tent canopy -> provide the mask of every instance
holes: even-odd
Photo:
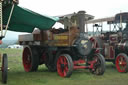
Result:
[[[125,23],[128,22],[128,12],[124,12],[122,13],[116,14],[115,17],[115,22],[120,23],[120,18],[124,24]]]
[[[50,17],[42,15],[39,14],[24,8],[20,7],[16,5],[15,5],[12,15],[9,26],[8,30],[19,32],[29,32],[29,33],[33,32],[34,28],[39,28],[41,30],[47,30],[51,28],[59,19],[58,17]],[[4,25],[6,25],[9,17],[12,6],[13,5],[9,5],[9,6],[4,7],[3,12],[3,21]]]

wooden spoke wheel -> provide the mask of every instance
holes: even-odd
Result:
[[[71,58],[70,55],[66,54],[63,54],[59,56],[57,62],[57,70],[58,74],[62,77],[70,77],[72,73],[73,69],[73,63]]]
[[[93,63],[93,68],[91,69],[90,70],[91,73],[98,75],[103,75],[105,71],[105,60],[103,56],[99,53],[97,55],[96,53],[93,57],[93,61],[95,61],[94,65]]]
[[[36,54],[36,50],[33,48],[25,47],[24,49],[22,58],[24,69],[26,72],[37,71],[37,70],[39,63],[39,58]]]
[[[7,78],[8,74],[7,76],[8,72],[8,63],[7,54],[3,54],[2,63],[2,83],[6,84],[7,82]]]
[[[116,58],[116,67],[118,71],[119,72],[123,72],[123,73],[128,71],[128,58],[126,54],[122,53],[120,53]]]

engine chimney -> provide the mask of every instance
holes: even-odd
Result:
[[[78,27],[80,28],[80,32],[85,32],[85,13],[87,12],[83,11],[79,11],[77,14],[78,18]]]

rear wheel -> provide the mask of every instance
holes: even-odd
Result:
[[[54,72],[56,71],[55,61],[53,57],[53,54],[50,54],[46,53],[45,56],[46,61],[45,59],[45,65],[48,69],[49,71]]]
[[[62,77],[70,77],[72,73],[73,69],[73,62],[70,55],[66,54],[63,54],[59,56],[57,60],[57,70],[58,74]]]
[[[121,73],[127,72],[128,68],[128,58],[126,54],[122,53],[121,53],[116,57],[116,61],[115,64],[116,62],[116,67],[118,71],[119,72],[123,72]]]
[[[93,69],[90,69],[90,72],[97,75],[103,75],[105,71],[105,60],[103,56],[99,53],[97,54],[95,54],[93,58],[93,61],[97,61],[93,64]]]
[[[31,46],[31,48],[28,46],[24,48],[23,53],[22,59],[23,61],[24,70],[27,72],[37,71],[37,70],[39,63],[39,56],[38,58],[37,54],[38,56],[37,51],[34,47],[32,48]]]
[[[2,63],[2,83],[6,84],[7,83],[7,79],[8,67],[8,63],[7,54],[3,54]]]

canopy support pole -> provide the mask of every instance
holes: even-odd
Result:
[[[0,1],[0,24],[1,28],[0,26],[1,32],[1,38],[3,35],[3,20],[2,7],[2,1]]]
[[[5,30],[4,37],[6,35],[7,31],[11,18],[14,8],[15,4],[14,6],[14,3],[13,3],[10,14],[8,20]]]

